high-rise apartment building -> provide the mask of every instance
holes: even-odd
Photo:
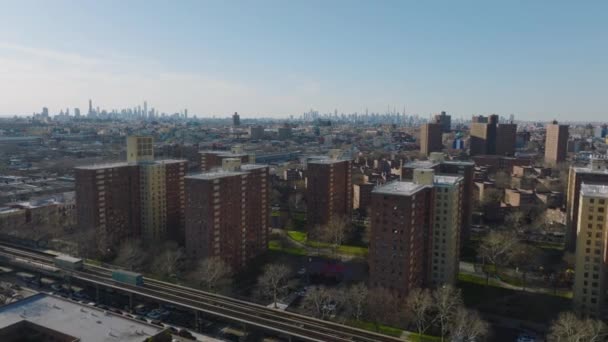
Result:
[[[517,126],[516,124],[498,124],[498,115],[491,115],[487,118],[482,116],[477,117],[473,117],[470,129],[470,156],[481,155],[505,155],[510,156],[514,155],[515,150]]]
[[[474,182],[475,168],[475,163],[467,161],[447,160],[431,155],[430,160],[424,161],[417,161],[404,164],[401,171],[401,181],[413,181],[414,170],[421,168],[433,169],[436,175],[443,175],[458,176],[463,178],[463,197],[461,221],[461,228],[462,230],[460,234],[461,242],[467,241],[470,235],[470,230],[472,222],[473,198],[473,194],[475,186]]]
[[[76,199],[78,225],[83,229],[93,228],[96,232],[99,251],[105,254],[114,252],[121,242],[129,238],[141,238],[147,241],[157,241],[170,238],[183,244],[184,218],[184,178],[187,167],[187,160],[154,160],[152,137],[132,136],[127,138],[127,162],[79,167],[75,168],[76,184]]]
[[[442,111],[440,114],[436,114],[434,117],[435,123],[439,123],[441,125],[442,129],[443,132],[446,133],[451,131],[451,115],[447,115],[445,111]]]
[[[225,160],[223,169],[185,177],[188,190],[186,198],[186,250],[189,255],[194,258],[220,257],[235,270],[244,266],[248,261],[266,250],[268,241],[269,219],[270,208],[268,197],[269,190],[268,169],[267,165],[259,165],[253,164],[241,165],[239,159],[234,159]]]
[[[496,147],[495,154],[499,155],[508,156],[514,156],[515,152],[517,129],[517,125],[513,124],[501,123],[496,126],[496,140],[495,145]]]
[[[77,217],[78,226],[82,230],[94,229],[98,252],[104,255],[111,254],[116,251],[121,242],[139,236],[141,231],[140,193],[139,182],[139,168],[135,165],[124,163],[111,163],[113,164],[94,165],[75,168],[75,184]]]
[[[576,231],[576,226],[579,219],[579,209],[581,185],[584,183],[593,184],[608,184],[608,156],[593,156],[590,161],[589,165],[585,167],[571,167],[569,172],[568,183],[566,209],[566,224],[567,228],[566,243],[567,248],[571,251],[575,250],[577,236]]]
[[[462,193],[463,178],[456,176],[436,176],[433,169],[415,169],[413,182],[396,181],[377,187],[372,193],[371,232],[369,258],[370,270],[370,283],[372,287],[383,287],[396,292],[405,297],[413,288],[446,284],[452,284],[457,280],[460,244]]]
[[[606,281],[608,257],[608,184],[602,185],[582,184],[580,188],[579,201],[579,212],[576,231],[577,235],[576,246],[574,294],[573,298],[576,310],[585,315],[597,318],[606,318],[606,291],[607,285]]]
[[[441,124],[437,123],[428,123],[421,126],[420,135],[420,154],[427,156],[433,152],[439,152],[443,149],[442,136],[442,128]]]
[[[349,219],[352,212],[352,197],[351,160],[323,159],[316,159],[307,161],[306,180],[307,180],[306,191],[307,213],[307,222],[312,227],[318,225],[326,225],[333,217],[345,217]]]
[[[545,162],[554,165],[565,161],[566,159],[569,134],[569,129],[568,125],[559,125],[557,121],[553,121],[551,124],[547,125],[546,130],[545,153]]]

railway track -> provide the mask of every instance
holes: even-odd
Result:
[[[253,326],[284,335],[307,341],[320,341],[395,342],[404,340],[332,322],[320,320],[312,317],[284,311],[280,311],[253,303],[148,278],[144,278],[144,286],[135,286],[116,282],[111,279],[112,269],[86,263],[84,269],[80,271],[70,271],[71,276],[83,281],[112,288],[144,297],[188,308],[211,315]],[[27,258],[42,263],[53,265],[55,255],[47,252],[21,248],[0,243],[0,253],[8,254],[22,258]]]

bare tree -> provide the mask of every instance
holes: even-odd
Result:
[[[508,253],[508,257],[511,264],[518,268],[518,269],[522,274],[522,289],[525,290],[526,282],[526,275],[531,271],[535,269],[540,263],[541,257],[541,253],[539,249],[531,245],[519,242],[514,244]]]
[[[262,295],[273,298],[274,308],[277,308],[277,298],[281,295],[288,289],[290,285],[289,281],[292,271],[286,264],[270,264],[265,266],[263,274],[258,279],[258,287]]]
[[[416,325],[417,331],[419,334],[423,334],[428,328],[432,322],[431,313],[433,309],[433,297],[428,289],[424,289],[416,288],[411,291],[406,299],[407,307],[413,318]]]
[[[331,243],[335,248],[341,246],[351,232],[351,225],[349,221],[344,217],[333,216],[327,224],[320,229],[320,239],[325,242]]]
[[[451,327],[450,341],[455,342],[476,342],[484,340],[489,335],[490,327],[488,323],[484,321],[476,311],[467,309],[463,306],[459,306],[456,311],[453,317],[453,321]]]
[[[483,237],[480,244],[478,253],[483,259],[497,268],[497,267],[506,263],[510,255],[510,252],[513,246],[518,243],[517,233],[512,231],[490,231],[487,235]]]
[[[182,248],[178,247],[176,243],[168,243],[161,247],[162,252],[154,257],[152,265],[153,269],[152,270],[153,272],[163,278],[173,278],[178,276],[180,269],[180,265],[184,262],[185,254]]]
[[[230,266],[219,257],[210,257],[200,261],[194,273],[194,277],[199,283],[202,288],[209,291],[220,292],[230,287],[232,281],[231,279],[232,271]]]
[[[345,295],[345,302],[346,308],[349,312],[352,317],[356,320],[360,320],[362,318],[366,308],[367,299],[369,294],[369,291],[365,284],[359,283],[354,285],[350,286]]]
[[[525,215],[521,210],[517,210],[508,214],[505,218],[506,224],[507,222],[507,227],[511,228],[516,231],[520,229],[523,225],[525,221],[526,216]]]
[[[134,271],[140,271],[142,270],[147,258],[147,254],[146,253],[141,246],[141,242],[137,240],[128,240],[119,247],[117,255],[114,261],[115,264],[119,265]]]
[[[337,311],[338,307],[343,302],[340,291],[322,286],[315,286],[308,291],[304,299],[303,304],[304,309],[313,316],[321,319],[325,319],[331,315],[332,313]]]
[[[441,333],[441,339],[443,342],[449,330],[450,323],[453,319],[458,309],[462,304],[462,299],[460,290],[455,288],[450,285],[445,285],[438,288],[433,292],[433,297],[436,314],[435,320],[439,325]]]
[[[608,334],[606,324],[599,320],[589,319],[581,319],[571,312],[562,312],[552,324],[550,330],[547,340],[551,342],[597,342],[604,341]]]

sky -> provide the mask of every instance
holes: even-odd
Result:
[[[104,0],[54,1],[0,0],[0,115],[31,114],[46,106],[53,114],[64,108],[78,107],[85,113],[91,98],[94,105],[107,109],[131,107],[148,102],[148,106],[170,114],[187,108],[190,114],[225,116],[237,111],[244,117],[283,117],[300,114],[313,108],[322,112],[386,112],[388,108],[424,116],[444,110],[456,117],[495,113],[531,120],[608,120],[608,1],[515,0],[507,1],[468,0],[450,1],[342,1],[338,0],[172,1]]]

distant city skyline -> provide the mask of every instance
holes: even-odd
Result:
[[[47,106],[51,114],[76,107],[86,116],[89,98],[107,110],[127,108],[147,101],[148,107],[171,114],[188,108],[190,115],[229,117],[236,111],[244,118],[298,116],[312,108],[322,113],[386,112],[390,109],[424,117],[445,110],[455,118],[469,118],[474,114],[515,115],[517,120],[606,121],[608,65],[606,61],[608,25],[604,17],[608,9],[608,1],[588,1],[584,5],[562,1],[492,3],[479,1],[425,3],[390,1],[379,3],[348,1],[299,3],[274,1],[242,3],[184,1],[176,4],[151,1],[55,2],[31,1],[5,4],[0,17],[0,116],[29,115]]]

